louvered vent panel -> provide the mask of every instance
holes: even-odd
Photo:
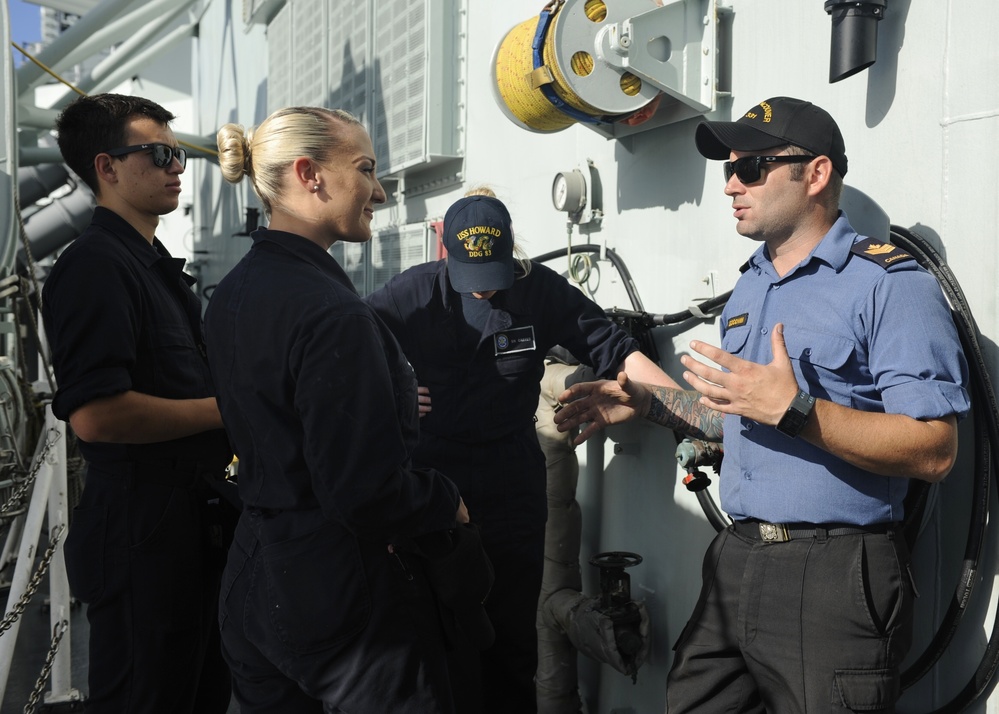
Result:
[[[413,187],[439,187],[442,181],[453,181],[460,170],[463,113],[459,53],[459,0],[272,0],[286,2],[269,25],[269,112],[283,106],[306,104],[345,109],[359,118],[371,134],[380,179],[393,179],[421,174]]]
[[[324,12],[325,0],[294,0],[292,4],[293,12],[293,34],[295,65],[293,76],[292,104],[306,106],[325,106],[327,98],[326,84],[327,60],[327,47],[326,24]]]
[[[413,2],[381,2],[375,4],[375,46],[378,50],[381,90],[375,97],[374,148],[382,163],[383,172],[391,172],[425,157],[429,153],[425,138],[427,117],[426,76],[428,66],[427,29],[427,0],[417,0]]]
[[[267,100],[268,114],[280,108],[291,104],[291,91],[292,83],[291,60],[292,56],[291,47],[292,8],[286,4],[275,16],[267,26],[268,57]]]
[[[369,47],[369,4],[364,2],[336,2],[331,10],[329,18],[329,27],[330,107],[346,109],[369,127],[368,95],[374,90],[369,85],[371,78],[368,55]]]
[[[330,252],[347,274],[360,294],[366,294],[366,282],[365,278],[368,250],[367,243],[341,242],[336,243],[331,247]]]
[[[399,229],[391,229],[379,232],[371,241],[372,268],[372,284],[370,290],[376,290],[387,282],[390,278],[412,266],[425,262],[428,233],[425,224],[405,226]]]

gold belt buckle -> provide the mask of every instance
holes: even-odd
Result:
[[[761,540],[768,543],[779,542],[785,542],[790,540],[788,530],[784,524],[766,523],[762,522],[758,524]]]

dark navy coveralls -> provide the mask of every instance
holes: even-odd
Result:
[[[536,707],[533,678],[537,668],[536,614],[543,569],[544,530],[547,514],[545,458],[537,440],[535,421],[545,357],[553,346],[561,345],[604,378],[613,378],[624,359],[639,348],[638,342],[607,318],[601,308],[552,270],[535,262],[530,273],[488,300],[467,305],[488,310],[482,330],[472,327],[463,313],[463,298],[450,287],[444,260],[411,268],[365,299],[395,334],[416,372],[419,385],[429,388],[432,410],[420,420],[420,443],[413,457],[416,465],[437,468],[456,483],[474,522],[479,525],[484,545],[495,569],[495,583],[485,606],[496,631],[496,644],[481,654],[482,693],[469,694],[468,687],[475,689],[474,654],[459,651],[449,658],[458,711],[532,712]]]
[[[239,489],[245,505],[223,580],[220,614],[224,653],[233,671],[234,688],[242,714],[300,712],[427,714],[452,711],[441,628],[434,602],[416,562],[387,548],[397,538],[453,528],[459,499],[455,485],[435,471],[414,469],[409,458],[417,438],[417,385],[412,371],[390,331],[360,299],[346,274],[325,249],[298,235],[270,230],[254,231],[252,249],[216,288],[206,313],[210,365],[216,380],[223,419],[239,458]]]
[[[87,604],[90,627],[88,712],[120,712],[226,712],[230,698],[229,672],[220,654],[216,619],[218,586],[235,510],[220,500],[207,481],[222,478],[233,454],[222,429],[155,444],[79,443],[88,467],[85,487],[65,544],[66,563],[72,594]],[[89,227],[60,255],[43,287],[43,311],[58,387],[52,406],[54,414],[65,421],[80,405],[130,390],[171,399],[202,398],[215,394],[203,347],[200,301],[190,289],[193,279],[182,272],[184,259],[173,259],[157,239],[152,245],[116,213],[98,206]]]

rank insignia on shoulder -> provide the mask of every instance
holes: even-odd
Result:
[[[878,264],[887,269],[891,265],[898,262],[909,260],[914,260],[913,256],[897,247],[888,243],[883,243],[867,240],[854,243],[851,252]]]

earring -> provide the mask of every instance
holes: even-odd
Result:
[[[320,189],[320,185],[318,184],[312,186],[312,191],[314,192],[318,192]]]

